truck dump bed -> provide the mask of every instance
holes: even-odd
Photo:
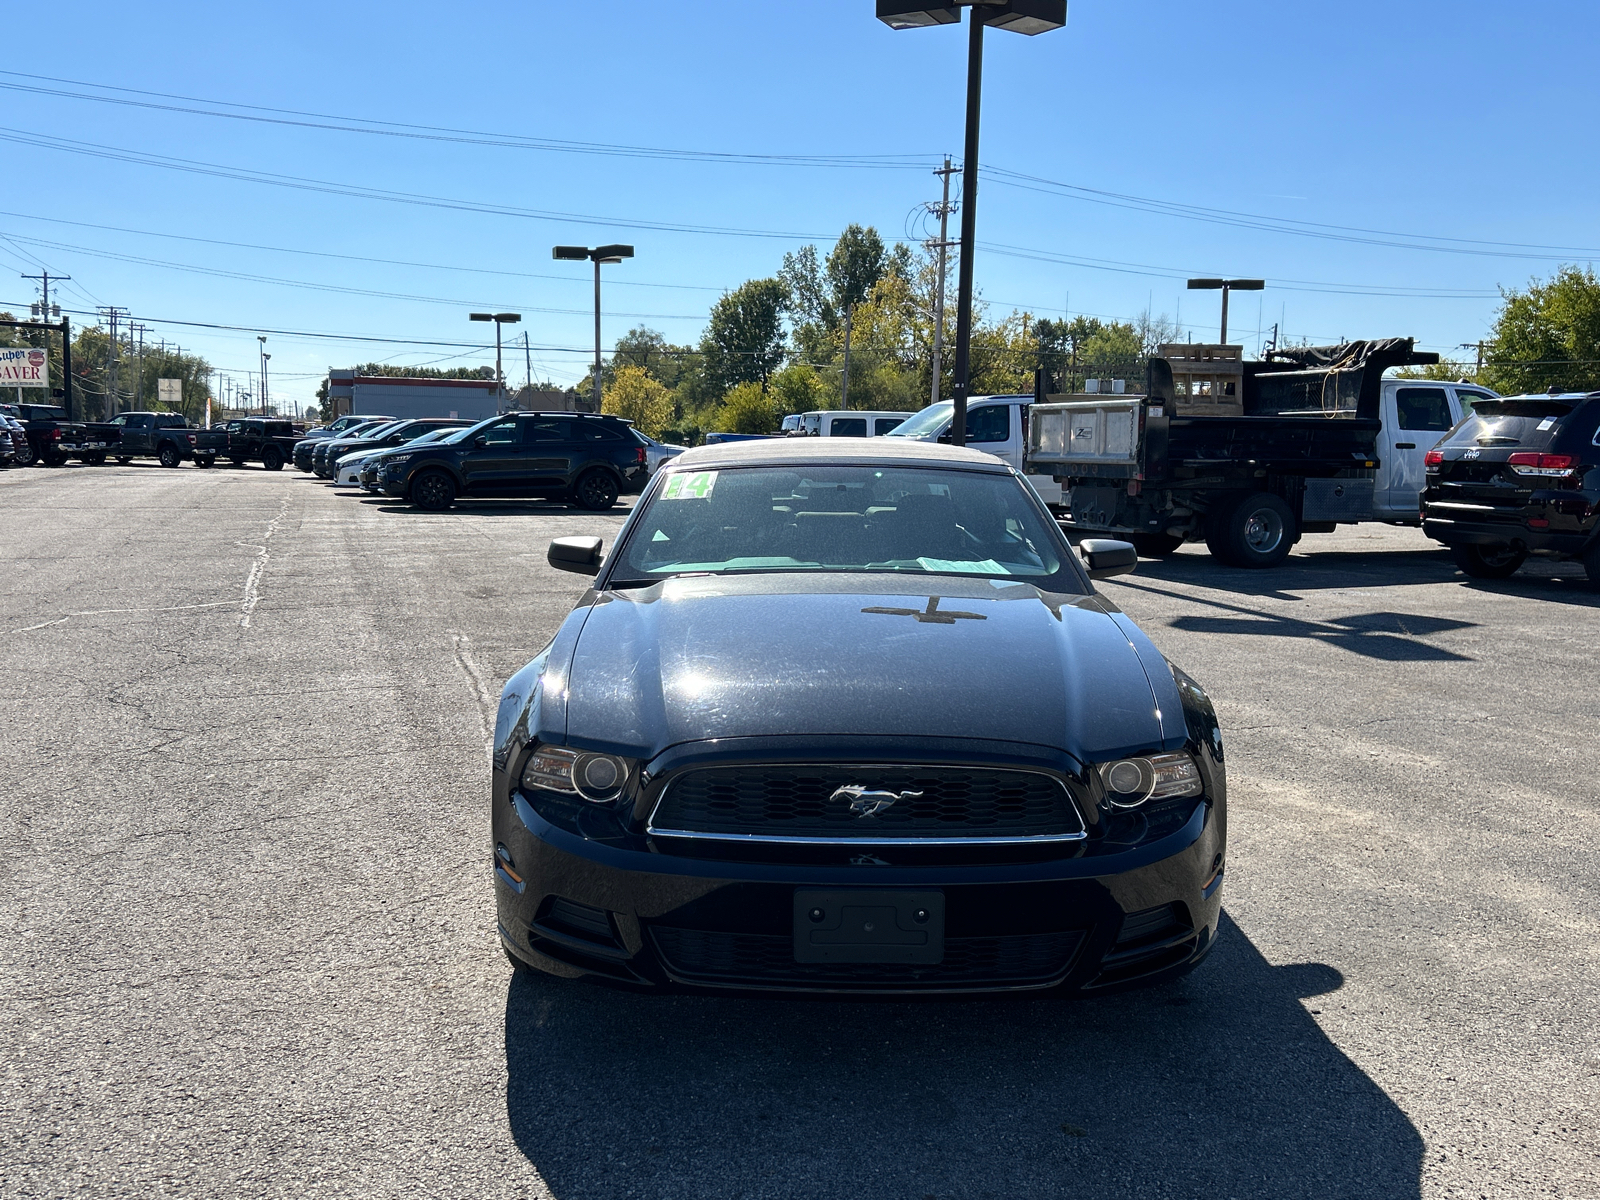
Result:
[[[1375,468],[1381,377],[1388,367],[1438,358],[1414,352],[1409,338],[1284,351],[1267,362],[1240,362],[1239,416],[1184,415],[1190,398],[1175,389],[1172,360],[1160,357],[1150,359],[1147,395],[1056,400],[1046,395],[1031,408],[1027,469],[1061,479],[1166,481],[1180,479],[1190,486],[1203,486],[1201,477],[1222,468],[1323,477],[1349,470]],[[1207,397],[1194,403],[1215,410],[1217,401]]]

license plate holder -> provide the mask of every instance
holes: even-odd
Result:
[[[944,959],[945,898],[942,892],[893,889],[796,889],[794,896],[794,956],[796,962],[937,965]]]

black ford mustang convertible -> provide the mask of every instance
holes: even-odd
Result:
[[[508,682],[500,702],[493,755],[492,823],[499,934],[514,966],[645,987],[868,993],[1094,990],[1171,978],[1201,961],[1217,933],[1225,855],[1225,780],[1221,737],[1208,699],[1090,581],[1133,569],[1134,550],[1122,542],[1085,541],[1076,554],[1026,482],[998,458],[931,443],[800,439],[735,443],[688,451],[658,472],[605,556],[598,539],[562,538],[549,547],[551,565],[596,578],[545,650]]]

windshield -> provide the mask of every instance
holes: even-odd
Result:
[[[1071,566],[1060,531],[1043,516],[1023,483],[1009,474],[930,468],[818,465],[670,472],[636,521],[611,577],[613,582],[650,580],[683,573],[817,572],[866,571],[929,575],[965,575],[1032,583],[1055,590],[1083,592],[1082,579]]]
[[[924,407],[883,436],[911,438],[918,440],[928,440],[938,435],[951,419],[953,411],[953,402],[946,401]]]
[[[407,422],[401,421],[389,421],[372,427],[348,431],[344,440],[354,440],[377,439],[399,430]]]
[[[1547,448],[1559,431],[1562,420],[1571,413],[1571,404],[1535,398],[1481,400],[1440,444],[1449,446],[1524,447],[1537,450]]]

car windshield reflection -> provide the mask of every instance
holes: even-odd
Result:
[[[818,572],[854,571],[976,576],[1082,589],[1077,576],[1067,564],[1062,540],[1018,480],[998,473],[922,468],[811,466],[802,468],[765,467],[675,472],[656,492],[634,526],[611,577],[614,582],[643,581],[687,573]]]

